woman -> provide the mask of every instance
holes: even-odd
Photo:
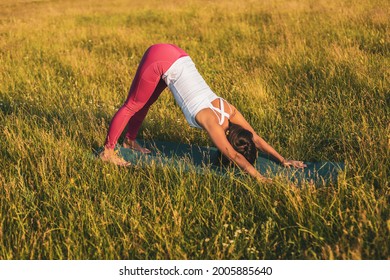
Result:
[[[253,164],[257,156],[257,149],[267,154],[284,166],[302,168],[306,166],[300,161],[286,160],[258,135],[237,109],[225,100],[219,97],[211,90],[197,70],[193,62],[186,52],[173,44],[157,44],[150,47],[145,53],[138,68],[127,98],[123,106],[117,111],[110,124],[103,151],[100,155],[101,159],[122,166],[126,166],[130,164],[115,153],[114,148],[120,135],[127,125],[127,130],[123,146],[146,153],[151,152],[140,146],[135,140],[139,129],[150,107],[157,99],[163,90],[168,86],[182,110],[190,126],[206,130],[214,144],[224,156],[237,165],[243,170],[260,181],[268,180],[254,168]]]

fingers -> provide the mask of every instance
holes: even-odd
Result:
[[[307,165],[303,163],[305,162],[299,161],[297,161],[289,160],[284,163],[284,165],[285,167],[290,168],[291,166],[295,168],[303,168],[307,167]]]
[[[297,168],[304,168],[308,166],[301,161],[296,161],[294,166]]]
[[[265,177],[261,175],[256,177],[257,181],[261,183],[265,183],[268,184],[273,183],[273,180],[271,178]]]
[[[260,181],[263,183],[269,184],[273,183],[273,180],[270,178],[264,178]]]

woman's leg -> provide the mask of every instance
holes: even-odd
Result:
[[[145,118],[150,107],[158,98],[164,89],[167,87],[164,81],[161,79],[152,95],[148,101],[144,106],[142,109],[141,109],[136,113],[134,115],[129,121],[127,125],[127,130],[125,138],[129,140],[133,141],[136,139],[137,135],[142,123]]]
[[[143,153],[150,153],[150,150],[140,146],[136,140],[137,135],[142,123],[145,118],[150,107],[158,98],[162,92],[167,86],[163,80],[160,81],[156,88],[151,97],[141,110],[134,114],[134,115],[129,121],[127,125],[127,130],[125,138],[123,143],[123,147],[139,151]]]
[[[138,112],[146,105],[148,101],[155,91],[159,82],[160,77],[156,75],[156,79],[153,83],[139,76],[141,76],[137,70],[136,77],[133,82],[133,83],[129,92],[128,98],[124,104],[117,112],[114,116],[110,124],[106,140],[105,147],[110,149],[114,148],[121,134],[131,118]],[[146,71],[143,71],[143,75],[147,74]],[[139,70],[141,72],[143,67],[140,67]]]
[[[185,52],[176,46],[165,44],[152,45],[148,50],[147,50],[142,59],[138,68],[130,89],[127,100],[114,116],[111,122],[106,139],[105,146],[106,149],[114,149],[119,137],[128,123],[136,125],[128,131],[129,138],[135,138],[137,132],[150,106],[158,97],[166,86],[160,78],[178,58],[188,55]],[[134,121],[130,121],[138,112],[140,112]]]
[[[141,125],[146,116],[148,111],[150,107],[158,98],[162,92],[167,86],[165,82],[161,78],[155,90],[150,98],[143,108],[136,113],[134,115],[130,120],[127,125],[127,132],[125,138],[134,141],[136,138]],[[165,60],[167,57],[171,57],[176,59],[183,56],[188,56],[183,50],[178,47],[174,45],[168,45],[168,47],[164,49],[170,48],[170,54],[169,52],[165,54]],[[163,65],[165,66],[163,72],[165,73],[168,69],[167,65]]]

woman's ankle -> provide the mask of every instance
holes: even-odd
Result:
[[[141,147],[135,139],[125,138],[124,142],[123,143],[123,147],[137,151],[144,153],[150,153],[151,151],[149,149]]]

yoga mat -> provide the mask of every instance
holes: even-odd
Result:
[[[156,164],[162,166],[168,166],[180,168],[185,171],[194,170],[199,173],[203,173],[209,170],[223,176],[229,171],[218,164],[218,150],[213,147],[206,147],[168,142],[152,142],[139,140],[139,144],[151,150],[151,154],[145,154],[118,146],[117,148],[124,159],[132,164],[140,166],[148,166],[152,164]],[[344,164],[331,162],[304,162],[308,166],[304,169],[288,168],[283,167],[269,159],[259,156],[256,162],[255,166],[262,175],[272,178],[282,176],[295,183],[299,184],[307,182],[320,186],[337,183],[338,173],[344,170]],[[229,168],[230,171],[236,172],[238,176],[241,172],[238,167],[234,168]]]

